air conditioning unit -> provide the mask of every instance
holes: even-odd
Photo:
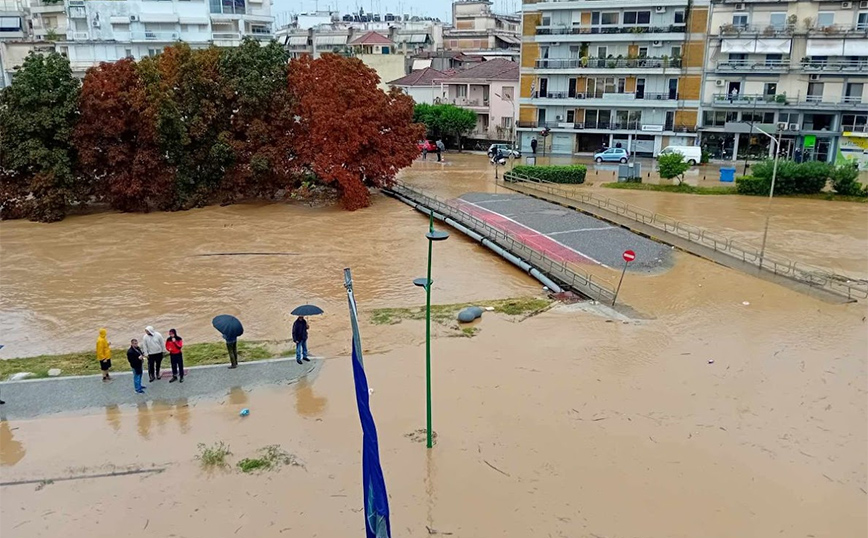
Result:
[[[92,27],[97,29],[100,28],[100,21],[95,19],[95,20],[92,21]]]
[[[139,22],[139,20],[140,20],[138,15],[130,15],[129,19],[131,23],[132,22]]]
[[[563,121],[563,116],[559,115],[557,117],[556,115],[556,120],[559,122]]]
[[[585,99],[585,97],[584,93],[576,93],[575,99]]]
[[[746,9],[746,4],[744,3],[737,3],[735,6],[735,10],[738,11],[745,11]]]
[[[716,86],[721,87],[722,87],[725,85],[725,81],[721,79],[719,79],[715,81]]]
[[[820,75],[818,74],[811,74],[810,73],[809,78],[811,81],[815,81],[820,80]]]
[[[776,126],[778,131],[783,131],[787,130],[788,126],[788,123],[786,122],[778,122]]]
[[[655,8],[655,12],[658,13],[665,13],[666,11],[666,7],[662,6],[658,6]]]
[[[653,41],[652,46],[655,47],[661,47],[663,46],[662,41]]]
[[[842,2],[841,7],[843,9],[851,9],[852,7],[852,2]]]
[[[800,125],[796,123],[791,123],[793,124],[789,124],[789,130],[792,131],[799,131],[800,129]]]

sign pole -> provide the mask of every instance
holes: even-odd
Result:
[[[627,250],[622,254],[624,261],[624,265],[614,297],[613,296],[612,307],[614,307],[624,278],[627,267],[629,263],[635,260],[635,252],[631,250]]]

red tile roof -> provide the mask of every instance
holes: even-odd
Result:
[[[386,37],[374,31],[370,31],[349,42],[349,45],[353,46],[358,45],[393,45],[394,43]]]
[[[448,75],[440,71],[430,67],[419,70],[416,70],[405,76],[387,83],[389,86],[430,86],[434,85],[434,79],[440,79],[447,78]]]
[[[462,70],[456,73],[451,79],[456,80],[502,80],[519,81],[519,67],[518,63],[508,60],[500,58],[482,62],[467,69]]]

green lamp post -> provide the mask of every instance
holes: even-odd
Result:
[[[434,229],[434,221],[433,212],[429,214],[429,230],[425,237],[428,239],[428,251],[427,278],[418,278],[413,281],[414,285],[425,288],[426,292],[426,390],[427,412],[427,447],[431,449],[433,445],[432,430],[431,375],[431,289],[433,282],[431,277],[433,242],[446,240],[449,236],[447,232]]]

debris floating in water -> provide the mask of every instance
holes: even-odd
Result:
[[[742,304],[745,306],[749,306],[750,304],[751,303],[747,301],[743,301]]]
[[[247,408],[245,408],[240,411],[240,416],[245,417],[249,415],[250,414],[250,410]]]
[[[714,359],[708,359],[708,364],[714,364]]]

